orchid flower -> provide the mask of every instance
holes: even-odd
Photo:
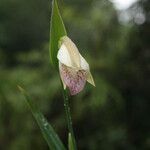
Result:
[[[90,70],[89,65],[86,60],[82,57],[78,50],[78,49],[74,43],[73,43],[69,37],[65,36],[60,39],[60,48],[58,52],[57,56],[59,63],[59,68],[60,76],[65,90],[67,86],[68,87],[70,91],[71,95],[75,95],[82,91],[87,81],[94,86],[95,86],[95,84],[92,76]]]

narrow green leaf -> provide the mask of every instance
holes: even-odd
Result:
[[[58,47],[58,43],[61,37],[67,35],[65,27],[59,11],[57,3],[57,0],[53,0],[52,3],[52,12],[50,26],[50,57],[51,63],[55,66],[57,66],[58,63],[57,58],[57,53],[59,48]]]
[[[68,149],[70,150],[74,150],[73,142],[72,137],[70,132],[68,135]]]
[[[38,109],[24,89],[19,86],[18,87],[19,89],[24,96],[31,110],[31,111],[39,126],[46,141],[47,141],[48,145],[51,150],[66,150],[63,144],[56,133],[52,127],[48,122],[43,115]]]

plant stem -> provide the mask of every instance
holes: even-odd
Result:
[[[73,129],[72,124],[71,114],[69,104],[69,100],[68,95],[66,90],[63,90],[64,102],[64,104],[66,116],[67,123],[69,132],[71,135],[73,145],[74,149],[75,150],[77,150],[76,142]]]

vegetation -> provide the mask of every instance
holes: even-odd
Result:
[[[142,150],[146,150],[150,149],[150,130],[149,132],[150,121],[149,117],[150,111],[149,106],[150,102],[149,89],[150,82],[149,78],[150,48],[150,21],[149,17],[150,11],[150,1],[146,0],[140,0],[131,7],[128,11],[131,17],[130,22],[125,24],[120,23],[118,19],[118,14],[111,2],[104,0],[59,0],[59,4],[63,19],[65,23],[68,35],[77,45],[80,51],[88,61],[91,67],[91,71],[95,79],[96,89],[87,84],[85,90],[78,95],[71,98],[71,107],[75,133],[79,150],[86,150]],[[51,4],[49,1],[33,0],[27,1],[21,0],[1,0],[0,3],[0,150],[48,150],[48,147],[41,134],[38,127],[20,93],[16,85],[22,85],[30,94],[38,107],[52,125],[66,145],[68,135],[64,114],[63,99],[61,91],[61,85],[59,79],[59,75],[50,64],[49,59],[49,36],[50,12]],[[138,17],[135,12],[140,10],[146,19],[141,23],[137,21]]]

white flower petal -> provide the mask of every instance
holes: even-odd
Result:
[[[76,46],[71,40],[72,39],[70,39],[66,36],[65,36],[61,38],[60,43],[62,43],[62,46],[61,46],[59,51],[61,52],[58,52],[58,58],[60,61],[61,62],[67,66],[75,68],[79,68],[81,67],[80,62],[80,54]],[[64,59],[69,59],[66,61],[62,59]],[[63,56],[63,55],[67,55],[68,56]]]
[[[72,65],[72,64],[69,52],[68,51],[68,50],[64,44],[62,44],[58,52],[57,57],[60,63],[61,62],[62,64],[66,64],[64,65],[71,67]]]
[[[89,70],[89,65],[85,59],[83,58],[81,54],[80,53],[80,57],[81,69],[85,70]]]

